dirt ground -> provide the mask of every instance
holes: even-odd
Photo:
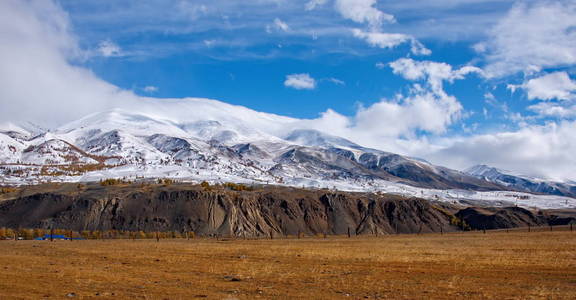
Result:
[[[454,299],[576,299],[576,232],[504,232],[384,236],[380,237],[343,237],[261,240],[218,240],[213,239],[141,240],[35,241],[0,241],[0,299],[242,299]]]

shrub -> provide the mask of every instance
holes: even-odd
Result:
[[[210,190],[211,190],[211,188],[210,184],[206,181],[202,181],[200,185],[203,189],[207,191]]]
[[[110,186],[124,184],[130,184],[133,182],[120,179],[110,178],[112,179],[108,179],[100,180],[100,185],[103,186]]]
[[[251,187],[249,187],[243,184],[227,183],[225,183],[224,186],[234,191],[250,191],[254,189]]]

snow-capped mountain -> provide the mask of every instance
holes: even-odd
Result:
[[[485,165],[477,165],[465,170],[465,173],[474,176],[478,178],[512,188],[517,190],[538,193],[574,197],[576,197],[576,183],[557,182],[549,181],[543,179],[517,174],[512,172],[499,169]]]
[[[307,128],[294,128],[292,119],[253,111],[246,108],[206,99],[189,99],[156,103],[148,103],[138,110],[128,111],[118,109],[96,113],[54,129],[40,133],[17,127],[0,130],[0,183],[17,184],[51,181],[85,181],[122,177],[129,179],[167,177],[190,181],[235,182],[252,182],[321,187],[334,187],[351,190],[383,190],[425,196],[425,189],[435,189],[427,192],[431,198],[439,198],[442,190],[494,191],[514,188],[503,182],[434,165],[424,160],[364,147],[343,138]]]

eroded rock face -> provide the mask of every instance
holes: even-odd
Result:
[[[413,198],[408,199],[392,195],[379,195],[367,193],[351,193],[322,190],[307,190],[284,187],[268,187],[251,191],[233,191],[222,187],[206,190],[199,186],[179,184],[171,186],[149,185],[135,185],[104,187],[94,184],[80,190],[65,185],[61,188],[49,191],[41,190],[25,193],[16,198],[0,202],[0,226],[30,228],[61,228],[77,230],[192,231],[199,235],[254,236],[309,234],[347,234],[349,229],[352,235],[375,234],[446,232],[459,230],[451,222],[456,217],[464,220],[473,229],[489,229],[547,225],[553,218],[545,214],[538,214],[522,208],[472,208],[458,209],[454,207],[445,208],[426,200]]]
[[[298,234],[347,234],[349,229],[352,234],[382,234],[426,232],[452,231],[457,229],[450,225],[450,215],[434,207],[430,202],[420,199],[404,199],[396,196],[304,190],[289,188],[270,188],[253,191],[205,190],[196,186],[155,187],[141,188],[132,186],[123,188],[104,188],[98,187],[75,193],[54,191],[27,195],[0,203],[0,226],[17,227],[69,228],[76,230],[138,230],[153,231],[158,230],[193,231],[200,235],[217,234],[236,236],[246,236]]]
[[[517,207],[495,208],[478,208],[470,207],[459,211],[456,216],[463,220],[474,229],[492,229],[509,228],[533,226],[543,226],[549,224],[550,216],[542,214],[535,214],[531,211],[523,208]]]

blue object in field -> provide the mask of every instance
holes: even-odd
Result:
[[[42,237],[38,237],[34,239],[37,240],[48,240],[52,239],[57,240],[83,240],[83,238],[70,238],[63,235],[52,235],[52,238],[50,234],[46,234]]]

